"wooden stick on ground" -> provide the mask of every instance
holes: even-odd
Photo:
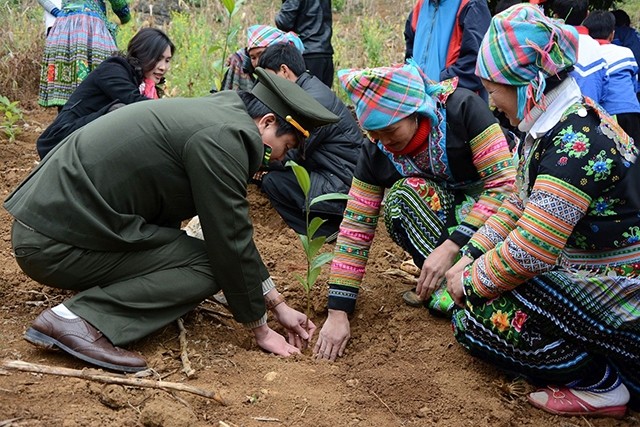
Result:
[[[179,333],[179,337],[180,347],[181,351],[180,356],[183,367],[183,371],[189,379],[195,375],[196,371],[192,368],[188,357],[187,346],[186,331],[182,319],[178,317],[177,322]]]
[[[194,394],[214,400],[224,406],[226,406],[226,402],[218,392],[209,391],[195,387],[173,382],[147,380],[139,378],[132,378],[105,374],[98,371],[80,370],[36,364],[15,360],[4,360],[1,365],[8,369],[64,376],[73,377],[109,384],[117,384],[129,386],[152,388],[166,390],[173,390],[182,391]]]

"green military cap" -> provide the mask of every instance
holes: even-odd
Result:
[[[317,127],[338,122],[340,118],[324,107],[303,89],[293,82],[266,71],[259,66],[255,70],[258,80],[251,92],[277,115],[288,122],[308,138],[310,130]]]

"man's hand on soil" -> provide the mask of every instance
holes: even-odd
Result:
[[[290,307],[285,303],[280,303],[273,310],[274,317],[283,327],[287,329],[289,344],[293,345],[299,349],[304,350],[308,345],[316,329],[316,327],[312,321],[308,319],[306,315]]]
[[[289,356],[293,354],[299,354],[300,350],[294,346],[287,343],[284,337],[271,329],[265,324],[252,330],[256,339],[257,345],[266,351],[282,356]]]

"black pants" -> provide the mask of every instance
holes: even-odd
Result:
[[[334,64],[332,55],[314,54],[309,55],[304,55],[305,65],[310,74],[314,75],[319,79],[327,86],[331,89],[334,78]]]
[[[290,169],[285,171],[272,171],[265,175],[261,184],[262,191],[266,193],[272,205],[281,216],[287,225],[299,234],[306,234],[306,213],[304,209],[304,195],[298,184],[294,174]],[[310,209],[310,219],[317,217],[327,220],[319,229],[315,236],[329,236],[338,231],[346,203],[342,201],[317,203],[318,209]]]

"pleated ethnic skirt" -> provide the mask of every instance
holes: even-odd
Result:
[[[96,13],[85,9],[57,19],[46,40],[40,83],[38,104],[45,107],[60,106],[65,104],[73,92],[86,76],[104,60],[117,51],[116,43],[104,20]]]

